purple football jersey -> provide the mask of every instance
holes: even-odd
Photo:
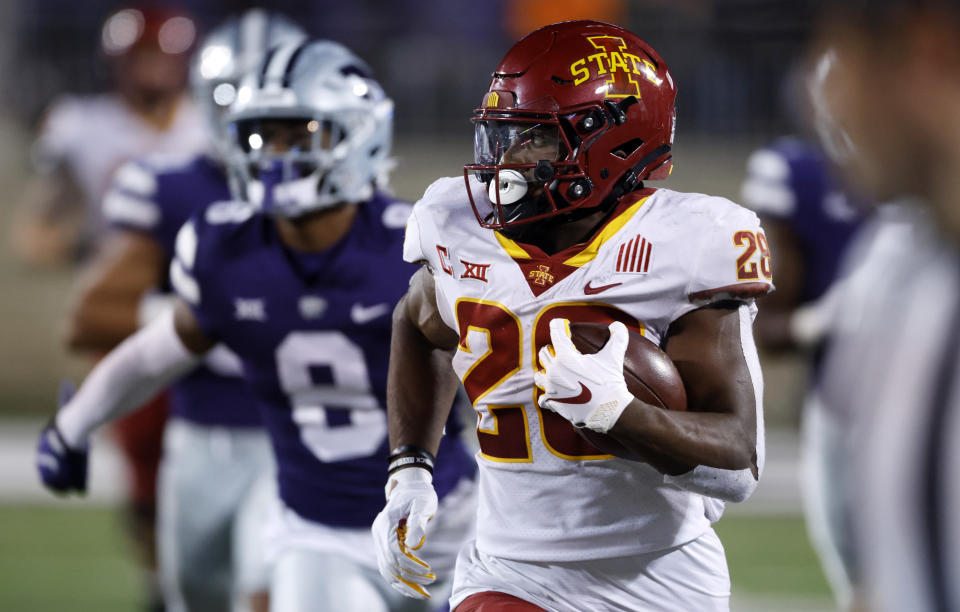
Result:
[[[277,459],[279,491],[284,503],[304,518],[333,526],[368,527],[382,507],[388,449],[385,402],[392,310],[405,293],[415,267],[401,260],[404,226],[411,206],[378,193],[371,201],[359,205],[351,230],[337,243],[323,252],[302,254],[282,245],[272,220],[242,203],[216,204],[191,220],[179,233],[171,277],[180,295],[191,304],[201,328],[241,356],[247,383],[261,401],[263,421],[269,431]],[[476,465],[457,435],[460,427],[450,420],[438,454],[434,482],[439,496],[447,494],[463,477],[472,478]]]
[[[220,164],[207,156],[201,155],[190,158],[157,157],[129,162],[117,171],[113,184],[104,199],[104,215],[113,227],[146,233],[162,246],[169,261],[173,256],[175,240],[179,228],[193,215],[215,202],[230,200],[230,194],[225,173]],[[257,404],[246,389],[237,371],[229,375],[227,368],[216,372],[203,364],[170,388],[170,405],[172,414],[194,423],[212,426],[252,427],[261,425]]]
[[[756,212],[763,218],[779,220],[787,225],[797,238],[805,266],[805,272],[802,280],[801,299],[805,303],[819,298],[837,278],[844,251],[866,215],[867,207],[837,183],[822,152],[814,146],[793,138],[783,138],[754,153],[748,163],[748,175],[743,188],[743,204]]]

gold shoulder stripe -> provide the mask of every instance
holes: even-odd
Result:
[[[531,256],[518,244],[514,241],[504,236],[498,231],[493,232],[501,246],[509,256],[515,259],[531,259]]]
[[[566,265],[577,267],[582,266],[591,261],[597,256],[598,251],[601,246],[623,228],[624,226],[651,196],[646,196],[635,203],[609,222],[582,251],[563,262]]]

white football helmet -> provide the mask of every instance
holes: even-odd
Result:
[[[225,158],[228,148],[226,128],[222,121],[223,116],[235,99],[241,78],[256,67],[258,63],[268,49],[288,43],[296,43],[306,40],[307,36],[304,30],[285,16],[255,8],[229,18],[211,31],[202,39],[192,59],[190,70],[190,79],[192,92],[210,127],[214,153]]]
[[[228,162],[235,197],[252,202],[266,213],[291,218],[346,202],[362,202],[371,198],[376,187],[386,187],[392,132],[393,103],[374,79],[367,64],[342,45],[328,41],[313,41],[286,45],[269,50],[258,68],[243,79],[235,101],[225,119],[230,135]]]

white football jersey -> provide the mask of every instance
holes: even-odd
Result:
[[[539,408],[533,379],[539,349],[549,342],[549,320],[560,316],[575,321],[611,322],[618,319],[660,345],[674,319],[716,300],[733,299],[751,302],[772,288],[769,253],[756,215],[724,199],[664,190],[644,190],[624,205],[589,242],[550,256],[479,225],[471,209],[462,177],[436,181],[415,206],[407,227],[404,259],[428,264],[435,279],[438,307],[444,322],[459,333],[460,344],[452,363],[478,414],[480,485],[477,546],[483,553],[520,560],[557,562],[630,555],[673,547],[698,537],[721,512],[722,502],[679,489],[647,464],[612,458],[588,444],[564,418]],[[762,429],[760,368],[752,367],[758,414],[758,429]],[[471,179],[476,198],[486,197],[482,183]],[[758,453],[762,462],[762,432],[758,431]]]
[[[189,155],[198,153],[208,147],[209,135],[207,126],[192,100],[185,96],[178,105],[169,127],[165,130],[158,130],[142,118],[116,94],[102,94],[90,96],[66,96],[52,105],[35,145],[35,153],[40,163],[53,165],[62,163],[67,165],[85,196],[92,228],[100,227],[100,203],[110,184],[115,170],[124,163],[134,158],[154,153],[163,153]]]

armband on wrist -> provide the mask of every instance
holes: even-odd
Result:
[[[425,449],[414,445],[402,445],[393,450],[388,459],[388,476],[399,470],[409,467],[420,467],[426,469],[432,474],[434,469],[435,461],[434,455]]]

